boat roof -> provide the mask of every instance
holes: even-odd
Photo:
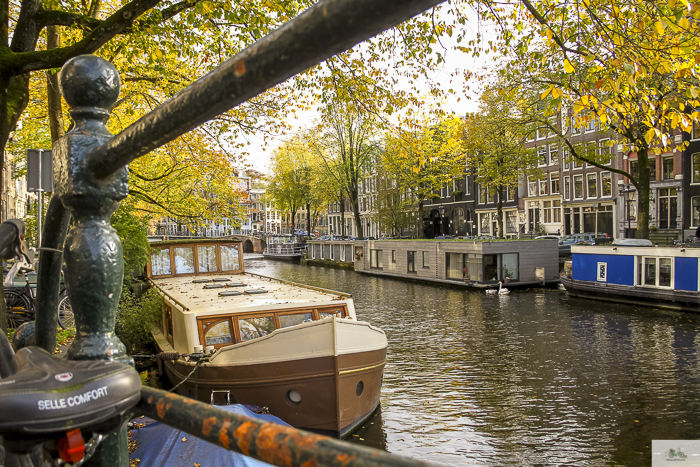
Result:
[[[240,273],[242,274],[182,276],[168,277],[151,279],[152,283],[163,293],[186,311],[207,314],[214,313],[249,312],[259,307],[263,309],[273,305],[277,308],[295,308],[301,304],[318,303],[327,303],[334,301],[351,299],[351,295],[335,291],[313,287],[250,273]],[[240,294],[226,295],[237,292]]]

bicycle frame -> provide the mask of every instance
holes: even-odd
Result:
[[[54,196],[49,205],[42,240],[37,292],[36,344],[50,351],[55,347],[61,258],[58,248],[64,251],[66,285],[75,316],[77,336],[67,353],[68,358],[131,361],[123,345],[114,335],[114,321],[122,284],[123,266],[120,242],[109,222],[112,213],[127,193],[127,164],[174,139],[217,115],[238,105],[294,75],[336,54],[437,4],[443,0],[322,0],[296,18],[233,57],[114,137],[106,130],[107,110],[119,95],[119,75],[108,62],[85,56],[70,59],[61,72],[61,87],[76,127],[54,145],[54,159],[58,161]],[[179,396],[144,387],[138,409],[156,419],[227,448],[278,465],[322,464],[327,465],[423,465],[417,462],[288,428],[272,427]],[[126,432],[123,428],[106,438],[88,464],[126,467],[128,463]],[[71,231],[67,232],[71,216],[75,221]],[[8,356],[0,354],[0,364]]]

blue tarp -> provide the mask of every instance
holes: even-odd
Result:
[[[136,425],[148,424],[144,426],[132,429],[131,441],[136,443],[137,447],[130,455],[130,459],[140,459],[139,467],[156,467],[160,466],[177,467],[192,467],[196,465],[203,467],[220,467],[224,466],[241,467],[252,467],[269,466],[269,464],[224,449],[179,430],[145,417],[133,420]],[[289,425],[274,415],[256,414],[250,408],[257,411],[258,407],[235,404],[227,406],[217,406],[217,407],[237,414],[289,426]]]

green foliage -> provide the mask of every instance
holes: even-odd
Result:
[[[142,270],[145,266],[148,259],[149,246],[147,235],[147,229],[148,225],[146,220],[138,217],[133,213],[131,204],[124,201],[112,216],[111,223],[115,229],[121,241],[124,255],[124,289],[129,289],[133,277],[132,274],[135,270]]]
[[[118,337],[126,346],[129,352],[151,341],[150,329],[150,325],[157,322],[160,318],[163,304],[163,297],[159,295],[155,289],[151,288],[138,299],[128,290],[124,291],[120,300],[119,309],[116,318],[116,325],[115,330]]]

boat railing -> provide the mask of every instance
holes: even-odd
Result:
[[[182,308],[182,311],[189,311],[189,308],[183,304],[170,294],[168,293],[155,283],[151,278],[147,278],[147,283],[157,290],[158,293],[162,295],[167,297],[168,299]]]
[[[289,255],[294,255],[303,254],[306,250],[306,245],[292,244],[274,243],[276,244],[269,244],[267,247],[267,252],[272,254]]]
[[[246,274],[266,280],[273,282],[278,282],[294,286],[305,288],[316,291],[324,293],[331,294],[343,297],[348,299],[352,298],[352,294],[336,291],[335,290],[318,287],[308,285],[266,276],[260,274],[247,272]]]
[[[438,4],[444,0],[321,0],[295,18],[229,59],[113,137],[108,137],[107,121],[110,109],[119,97],[119,75],[113,64],[96,56],[82,55],[67,60],[59,76],[62,94],[73,116],[75,127],[53,145],[57,185],[48,207],[42,237],[37,292],[35,345],[51,352],[56,347],[57,309],[61,269],[63,265],[78,333],[67,352],[68,358],[76,360],[107,360],[134,364],[114,330],[123,280],[123,252],[120,240],[110,221],[121,200],[128,195],[128,164],[299,73]],[[157,420],[228,449],[275,465],[416,466],[424,464],[381,451],[344,443],[290,428],[241,417],[178,395],[151,388],[143,388],[137,410]],[[129,466],[129,456],[126,427],[123,423],[116,431],[106,435],[90,461],[90,465]],[[10,377],[12,351],[6,338],[0,349],[0,377]],[[84,280],[85,271],[90,271],[90,280]]]

